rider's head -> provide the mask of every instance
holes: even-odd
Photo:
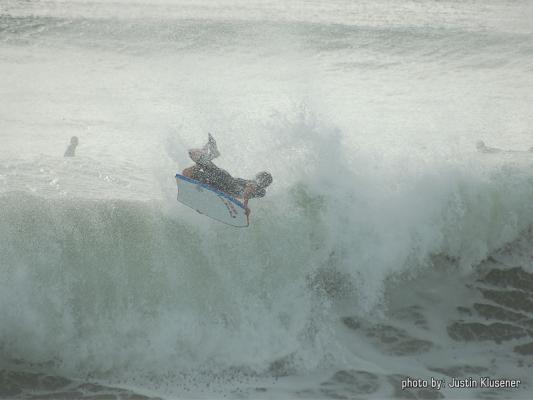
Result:
[[[269,186],[272,183],[273,179],[271,174],[267,172],[264,171],[259,173],[255,176],[255,180],[257,184],[260,188],[265,188]]]

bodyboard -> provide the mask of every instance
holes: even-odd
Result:
[[[247,227],[249,223],[244,204],[231,196],[208,185],[176,173],[176,179],[178,190],[177,200],[187,206],[206,216],[232,226],[239,227]]]

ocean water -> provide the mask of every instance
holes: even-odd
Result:
[[[533,2],[528,0],[407,1],[403,0],[246,1],[242,0],[1,0],[0,5],[0,398],[5,399],[471,399],[533,398],[533,151]],[[216,162],[236,176],[251,177],[260,170],[270,170],[275,180],[264,199],[251,200],[251,226],[235,230],[198,214],[176,202],[175,174],[191,164],[186,150],[204,145],[209,131],[215,136],[222,156]],[[516,380],[515,388],[483,387],[484,378]],[[62,157],[72,135],[80,139],[75,158]],[[479,140],[501,152],[485,153],[475,149]],[[457,380],[475,387],[450,388]]]

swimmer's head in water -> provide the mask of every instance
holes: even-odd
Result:
[[[79,142],[78,137],[76,136],[72,136],[74,137],[71,137],[70,143],[73,145],[77,146]]]
[[[260,188],[265,188],[269,186],[272,183],[273,179],[271,174],[265,171],[259,173],[255,176],[255,180],[257,184]]]
[[[478,150],[482,150],[486,148],[486,146],[484,142],[480,140],[476,143],[476,147]]]

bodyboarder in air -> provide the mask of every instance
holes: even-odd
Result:
[[[228,172],[215,165],[212,161],[220,155],[215,141],[211,134],[208,134],[208,141],[204,147],[200,149],[193,149],[189,150],[189,156],[196,164],[183,170],[182,174],[189,178],[197,180],[225,193],[237,198],[243,199],[243,203],[246,210],[246,215],[249,215],[250,211],[247,205],[250,198],[257,198],[264,197],[266,193],[266,188],[272,183],[273,179],[270,173],[265,171],[257,173],[253,180],[232,177]]]

